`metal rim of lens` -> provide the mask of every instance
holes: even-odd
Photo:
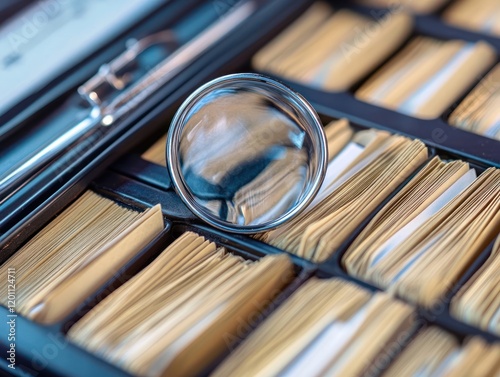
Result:
[[[166,154],[167,168],[175,191],[190,210],[198,217],[216,228],[234,233],[248,234],[261,232],[273,229],[293,218],[304,210],[314,198],[319,190],[324,179],[328,162],[328,152],[326,139],[320,119],[315,110],[303,96],[276,80],[263,75],[251,73],[239,73],[219,77],[203,85],[196,90],[184,101],[175,114],[170,126],[167,137]],[[178,149],[180,138],[184,129],[184,121],[186,116],[199,97],[218,87],[222,84],[243,81],[255,81],[269,85],[290,96],[294,99],[293,107],[306,114],[311,120],[311,140],[316,149],[318,165],[309,190],[304,196],[302,201],[279,217],[271,221],[255,225],[245,225],[233,224],[222,220],[208,213],[206,209],[196,201],[184,181],[180,168]]]

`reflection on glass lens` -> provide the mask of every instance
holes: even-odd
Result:
[[[310,140],[304,131],[297,124],[296,120],[259,94],[252,91],[236,91],[218,90],[206,96],[205,101],[194,109],[184,129],[180,146],[181,168],[184,180],[199,204],[207,208],[213,215],[233,224],[247,225],[265,222],[280,216],[297,203],[310,177],[308,167]]]
[[[177,161],[171,161],[174,166],[174,183],[181,185],[181,196],[197,209],[202,218],[237,227],[249,227],[272,223],[293,211],[311,196],[321,175],[324,150],[318,153],[324,146],[324,139],[318,119],[299,106],[302,99],[281,85],[274,86],[262,81],[240,80],[226,80],[197,94],[183,109],[181,115],[176,115],[178,123],[172,125],[179,128],[171,132],[178,137],[166,148],[174,148]]]

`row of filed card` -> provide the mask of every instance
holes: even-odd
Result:
[[[123,268],[148,247],[166,230],[160,205],[144,210],[130,207],[88,190],[43,228],[0,267],[1,274],[15,269],[16,283],[16,312],[32,321],[45,325],[72,324],[67,335],[68,340],[126,371],[138,376],[183,375],[196,375],[212,365],[225,352],[231,333],[235,336],[243,323],[247,323],[255,313],[262,313],[297,275],[297,268],[286,254],[272,255],[252,260],[229,252],[195,233],[186,232],[172,242],[146,266],[132,277],[123,275]],[[96,292],[111,281],[123,284],[102,300],[86,314],[82,307],[93,306]],[[2,305],[8,307],[7,285],[2,288]]]
[[[420,119],[433,119],[442,116],[450,110],[457,101],[461,101],[448,117],[448,124],[493,138],[500,138],[500,94],[498,56],[494,48],[484,41],[474,43],[461,40],[441,40],[423,35],[413,34],[413,17],[400,10],[391,12],[378,19],[347,9],[334,10],[326,3],[316,2],[303,15],[256,54],[252,63],[256,70],[325,91],[354,91],[355,98]],[[497,3],[497,13],[500,8]]]
[[[302,286],[247,339],[215,372],[215,376],[253,375],[264,376],[367,376],[371,375],[392,376],[492,376],[500,374],[500,345],[490,345],[478,338],[469,338],[462,344],[451,334],[437,328],[429,327],[419,330],[415,338],[411,340],[417,322],[413,309],[408,305],[393,299],[385,293],[371,293],[351,283],[335,279],[327,280],[311,279]],[[392,363],[395,354],[399,354]]]
[[[136,376],[191,376],[211,370],[213,376],[254,375],[315,375],[350,376],[381,374],[390,375],[420,371],[422,376],[488,376],[500,371],[498,360],[499,347],[474,336],[461,341],[451,333],[431,327],[420,331],[415,308],[383,292],[375,293],[343,280],[310,278],[277,301],[276,299],[296,278],[298,272],[287,254],[266,255],[259,260],[251,260],[235,254],[191,231],[180,234],[149,264],[93,307],[68,329],[67,340]],[[43,229],[0,268],[16,267],[20,314],[45,323],[64,320],[77,305],[119,271],[121,265],[138,253],[160,233],[164,226],[158,206],[142,211],[125,206],[88,190]],[[447,345],[440,353],[430,352],[427,344],[440,346],[443,341]],[[230,350],[234,350],[214,370],[214,365]],[[249,335],[240,332],[243,324],[252,330]],[[39,254],[37,245],[48,245]]]
[[[444,160],[437,156],[429,159],[429,150],[422,142],[375,129],[356,130],[346,119],[329,122],[325,127],[329,150],[329,163],[324,183],[313,202],[296,218],[272,231],[254,235],[256,239],[317,263],[328,261],[369,216],[373,216],[350,245],[340,261],[349,274],[422,306],[430,307],[447,296],[460,278],[494,239],[500,239],[500,169],[491,168],[481,171],[460,160]],[[498,252],[493,252],[488,264],[494,266],[479,273],[484,276],[473,278],[479,282],[470,285],[468,294],[461,291],[460,303],[454,304],[454,314],[460,319],[491,332],[500,334],[500,294],[494,269],[499,259]],[[164,136],[142,155],[144,159],[164,166]],[[266,185],[280,185],[280,177],[275,175]]]

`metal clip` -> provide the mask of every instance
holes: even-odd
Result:
[[[121,54],[110,62],[101,66],[98,73],[78,88],[79,95],[93,108],[102,108],[107,103],[128,87],[142,78],[153,67],[161,62],[173,51],[178,48],[175,36],[170,30],[166,30],[150,35],[139,40],[132,39],[127,42],[127,49]],[[147,60],[145,55],[152,49],[158,47],[162,50],[155,56],[150,56]]]
[[[183,46],[177,46],[176,39],[171,31],[161,32],[131,43],[126,51],[108,64],[103,66],[96,75],[85,84],[79,88],[78,93],[92,106],[100,111],[102,126],[110,126],[117,120],[137,107],[148,97],[199,56],[232,31],[244,20],[257,9],[256,3],[251,1],[241,3]],[[153,65],[146,57],[141,62],[141,57],[151,48],[158,45],[163,46],[168,56],[157,59]]]

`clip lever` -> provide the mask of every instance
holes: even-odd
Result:
[[[94,108],[102,108],[106,103],[110,101],[129,86],[140,79],[147,74],[151,66],[155,66],[165,59],[171,52],[175,50],[178,46],[175,36],[170,30],[166,30],[150,35],[139,40],[131,39],[127,42],[127,49],[121,54],[110,62],[102,65],[97,73],[85,83],[78,88],[78,92],[81,97]],[[160,49],[161,53],[147,59],[146,55],[153,49]]]

